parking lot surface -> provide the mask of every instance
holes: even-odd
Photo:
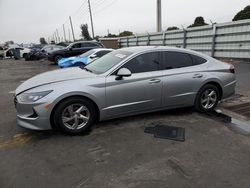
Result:
[[[54,187],[69,188],[89,187],[97,188],[102,187],[127,188],[141,187],[145,188],[156,187],[250,187],[250,137],[238,133],[231,130],[226,123],[215,117],[197,113],[191,108],[172,110],[124,118],[98,123],[88,135],[70,136],[64,135],[55,131],[35,132],[17,127],[13,99],[13,92],[19,84],[36,74],[58,68],[45,61],[29,62],[9,60],[0,60],[0,112],[1,116],[0,123],[0,187],[6,188],[13,187],[17,188],[32,187]],[[151,135],[144,133],[144,127],[151,126],[161,124],[186,128],[186,142],[179,142],[155,138]],[[236,69],[238,80],[237,92],[247,96],[250,90],[245,84],[249,82],[248,77],[250,69],[250,64],[244,63],[237,63]]]

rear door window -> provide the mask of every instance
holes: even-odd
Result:
[[[100,51],[95,54],[97,58],[98,57],[101,57],[105,55],[111,51]]]
[[[86,43],[82,43],[82,47],[96,47],[98,46],[94,43],[88,43],[84,42]]]
[[[163,68],[164,70],[171,69],[181,68],[188,67],[201,64],[206,62],[206,60],[197,56],[186,53],[180,52],[166,51],[168,52],[163,52]]]
[[[190,56],[188,54],[179,52],[173,52],[169,51],[167,52],[163,52],[164,56],[163,61],[164,59],[163,65],[165,70],[168,69],[182,68],[185,67],[192,66],[192,60]]]
[[[72,48],[75,48],[73,49],[77,48],[81,48],[81,43],[77,43],[73,45],[72,44]]]

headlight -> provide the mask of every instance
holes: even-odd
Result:
[[[33,93],[23,93],[18,96],[17,96],[20,101],[23,102],[35,102],[44,97],[53,91],[51,89],[50,91],[46,91]]]

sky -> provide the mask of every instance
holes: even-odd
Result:
[[[0,0],[0,43],[11,40],[17,43],[31,43],[29,42],[39,43],[40,37],[51,38],[57,29],[60,37],[63,38],[63,23],[65,26],[66,34],[66,38],[73,37],[69,33],[70,26],[69,17],[71,15],[76,38],[80,39],[80,24],[87,23],[91,34],[91,27],[89,14],[87,0]],[[95,35],[104,36],[109,32],[116,34],[125,30],[129,30],[135,33],[156,32],[156,0],[90,0],[92,7],[94,27]],[[196,16],[203,16],[207,24],[211,21],[219,23],[231,21],[235,14],[250,4],[249,0],[166,0],[162,0],[162,20],[163,30],[170,26],[186,27],[193,23]]]

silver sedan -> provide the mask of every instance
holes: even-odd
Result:
[[[99,121],[143,113],[189,106],[194,106],[197,111],[204,112],[208,112],[214,109],[219,101],[234,94],[236,82],[233,66],[219,61],[203,54],[194,51],[176,48],[164,47],[135,47],[131,48],[125,48],[114,51],[106,55],[85,67],[79,67],[53,71],[44,73],[36,76],[28,80],[19,86],[15,92],[15,103],[17,111],[17,124],[23,127],[36,130],[45,130],[53,128],[59,129],[67,133],[74,134],[85,131],[91,127],[95,121]]]

